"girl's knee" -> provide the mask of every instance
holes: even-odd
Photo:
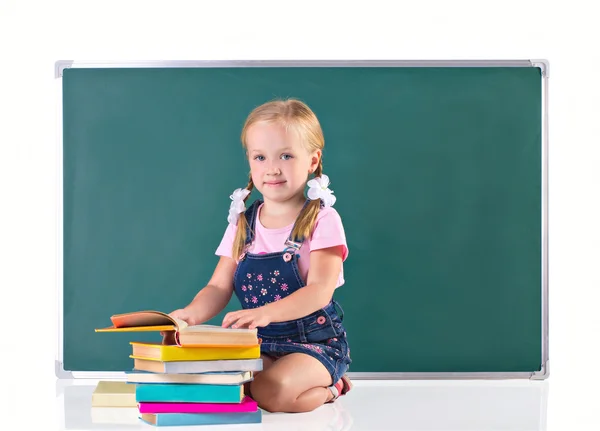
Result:
[[[250,388],[252,397],[258,404],[262,408],[270,412],[284,412],[288,410],[290,405],[294,402],[297,397],[289,383],[289,379],[273,376],[268,373],[262,373],[252,381]]]

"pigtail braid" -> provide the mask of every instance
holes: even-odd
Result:
[[[306,239],[311,237],[314,227],[321,205],[321,200],[317,199],[309,202],[300,215],[292,233],[292,238],[301,238]],[[323,168],[322,163],[322,158],[319,158],[319,162],[314,173],[316,178],[317,177],[321,176]]]
[[[240,213],[237,224],[237,229],[232,249],[232,257],[236,262],[244,250],[246,238],[247,238],[246,232],[247,232],[248,223],[244,213]],[[251,174],[250,173],[248,183],[246,187],[250,192],[253,190],[254,186]],[[250,194],[243,200],[246,202],[250,196]]]

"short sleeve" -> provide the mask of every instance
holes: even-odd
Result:
[[[341,218],[337,211],[331,207],[327,207],[320,210],[310,242],[310,251],[343,245],[343,252],[342,256],[344,262],[349,254],[345,233]]]
[[[229,224],[218,247],[215,253],[216,255],[221,256],[232,257],[233,242],[234,242],[237,229],[236,225]]]

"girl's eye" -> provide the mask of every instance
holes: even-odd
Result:
[[[289,154],[284,154],[280,157],[284,160],[288,160],[292,158],[293,158],[293,156]]]
[[[262,161],[264,160],[264,156],[258,155],[254,157],[255,160]]]

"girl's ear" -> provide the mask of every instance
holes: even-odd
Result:
[[[309,169],[309,174],[310,174],[314,173],[316,169],[319,164],[322,154],[322,150],[316,150],[310,154],[310,161],[311,163]]]

